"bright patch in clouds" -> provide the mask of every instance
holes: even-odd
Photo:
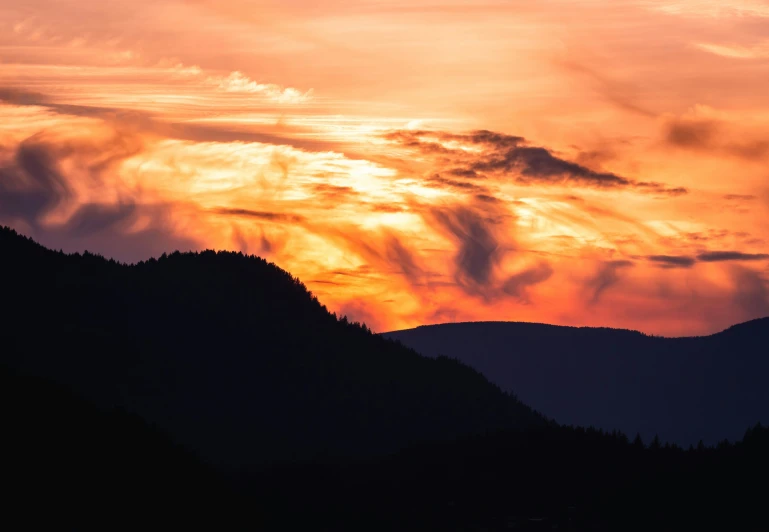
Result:
[[[238,71],[230,73],[228,77],[211,77],[207,80],[212,83],[225,92],[240,93],[249,93],[263,96],[272,101],[278,103],[301,103],[309,100],[312,93],[312,88],[304,93],[294,88],[284,88],[278,85],[269,83],[258,83],[250,79]]]

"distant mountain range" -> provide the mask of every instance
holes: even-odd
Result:
[[[238,469],[278,462],[373,456],[421,442],[445,440],[492,430],[517,429],[546,424],[544,418],[496,387],[473,369],[449,359],[431,360],[327,311],[296,278],[262,259],[229,252],[176,253],[133,265],[124,265],[89,253],[68,255],[49,250],[10,230],[0,228],[0,275],[3,285],[0,319],[3,347],[0,351],[0,363],[18,372],[55,381],[103,408],[120,407],[145,419],[210,463]]]
[[[696,445],[700,439],[709,444],[725,439],[733,441],[742,438],[746,426],[769,421],[769,317],[734,326],[720,333],[705,337],[673,338],[654,337],[633,331],[613,329],[564,327],[532,323],[500,322],[459,323],[429,326],[383,334],[385,338],[396,340],[426,356],[448,356],[473,367],[503,389],[515,393],[520,400],[563,424],[621,430],[632,437],[639,432],[647,443],[657,434],[663,441]]]

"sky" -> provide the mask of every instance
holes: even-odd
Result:
[[[321,2],[305,0],[0,0],[0,221],[48,246],[70,252],[87,250],[129,263],[176,250],[228,249],[262,256],[299,277],[329,309],[381,331],[452,321],[505,320],[629,328],[660,335],[700,335],[769,314],[769,4],[764,0],[581,0],[329,0]]]

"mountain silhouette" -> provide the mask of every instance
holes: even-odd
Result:
[[[88,253],[70,255],[46,249],[9,229],[0,229],[0,276],[4,285],[0,319],[3,333],[0,362],[18,372],[54,381],[102,408],[119,408],[141,417],[216,467],[242,469],[269,463],[371,456],[393,451],[418,442],[447,440],[502,429],[521,429],[548,423],[545,419],[465,365],[449,359],[428,359],[394,342],[375,335],[364,326],[333,315],[293,276],[260,258],[229,252],[175,253],[129,266]]]
[[[521,400],[563,424],[615,429],[631,435],[638,433],[648,442],[656,435],[663,440],[685,445],[696,444],[701,439],[710,444],[726,439],[733,441],[742,437],[747,426],[769,421],[769,387],[765,384],[769,369],[769,317],[737,325],[712,336],[681,338],[656,337],[629,330],[565,327],[531,323],[503,322],[462,323],[427,326],[383,334],[387,338],[397,340],[427,356],[449,356],[475,368],[504,390],[513,390]]]
[[[189,453],[138,417],[117,409],[99,409],[63,387],[45,379],[21,375],[0,365],[0,416],[3,434],[0,444],[0,467],[2,478],[5,523],[17,518],[12,528],[19,530],[36,530],[50,528],[81,530],[100,529],[129,530],[145,527],[149,516],[158,524],[163,523],[167,526],[199,526],[203,523],[213,525],[221,522],[221,518],[205,511],[208,505],[227,508],[234,495],[224,482]],[[191,501],[205,503],[194,509],[189,508]]]
[[[560,426],[538,414],[461,362],[443,357],[434,360],[328,312],[295,277],[261,259],[228,252],[176,253],[129,266],[86,253],[69,255],[46,249],[8,229],[0,229],[0,277],[4,286],[0,314],[0,466],[5,518],[17,529],[61,528],[78,530],[165,529],[370,531],[533,530],[765,529],[765,502],[769,495],[769,429],[750,422],[742,428],[740,443],[683,448],[592,428]],[[563,332],[576,334],[563,345],[581,346],[575,339],[582,332],[613,340],[617,346],[649,339],[628,331],[563,329],[540,325],[512,324],[532,333],[528,344]],[[760,322],[738,326],[718,335],[722,348],[738,354],[753,347],[765,328]],[[490,338],[508,324],[485,324]]]

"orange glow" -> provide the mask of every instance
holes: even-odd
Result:
[[[709,333],[735,322],[769,314],[769,106],[765,90],[769,82],[769,12],[764,2],[654,1],[395,1],[159,0],[137,10],[135,2],[83,0],[0,2],[0,220],[54,248],[95,251],[129,262],[174,249],[226,248],[262,255],[298,276],[330,307],[380,331],[451,320],[513,320],[624,327],[668,335]]]

